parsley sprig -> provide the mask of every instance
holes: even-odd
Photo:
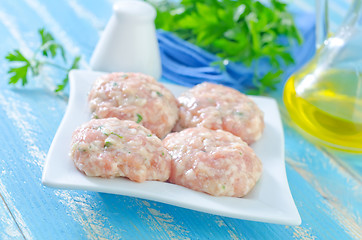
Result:
[[[36,49],[31,57],[27,58],[20,50],[16,49],[9,53],[5,58],[8,62],[13,63],[14,66],[11,66],[8,72],[11,75],[8,83],[14,85],[21,81],[21,85],[24,86],[28,83],[28,80],[30,76],[34,77],[40,75],[42,67],[46,65],[59,69],[67,73],[62,82],[57,85],[54,91],[59,92],[63,91],[69,81],[68,74],[70,70],[79,68],[80,56],[76,56],[69,67],[65,66],[67,62],[66,54],[63,46],[56,42],[53,36],[43,28],[38,31],[40,36],[41,42],[40,46]],[[60,53],[62,60],[64,65],[57,64],[54,60],[58,53]]]
[[[279,0],[271,0],[264,4],[260,1],[254,0],[184,0],[178,1],[156,0],[146,0],[154,4],[157,10],[156,27],[176,33],[180,37],[209,51],[218,55],[221,59],[220,63],[215,65],[221,65],[229,60],[242,63],[248,66],[253,62],[261,58],[267,58],[276,70],[265,74],[264,76],[255,76],[256,80],[254,84],[256,88],[255,92],[262,93],[269,89],[274,89],[276,84],[280,81],[279,77],[283,71],[278,70],[281,64],[290,64],[295,62],[288,50],[290,45],[281,43],[280,36],[285,36],[289,43],[296,42],[301,44],[302,38],[294,23],[293,16],[288,12],[286,4]]]

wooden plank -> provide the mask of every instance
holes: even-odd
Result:
[[[362,154],[353,153],[349,153],[337,151],[329,150],[325,150],[327,153],[329,155],[350,175],[357,180],[361,185],[362,181]]]
[[[285,137],[286,161],[292,167],[324,197],[326,204],[331,206],[332,217],[338,221],[341,226],[353,237],[357,239],[362,238],[362,230],[361,228],[362,222],[360,218],[362,211],[362,203],[361,164],[362,154],[351,153],[343,152],[325,147],[316,145],[304,137],[295,129],[299,129],[291,119],[285,107],[282,99],[283,93],[283,87],[279,86],[278,91],[273,93],[273,97],[277,99],[283,122]]]
[[[6,240],[9,239],[25,239],[25,237],[21,231],[20,228],[15,220],[13,215],[10,211],[5,201],[3,196],[4,192],[3,186],[0,180],[0,233],[0,239]],[[2,174],[6,174],[5,170],[4,172],[3,170]]]
[[[41,142],[47,134],[47,129],[51,130],[53,135],[63,113],[55,106],[61,106],[65,107],[65,103],[61,104],[61,100],[38,90],[34,100],[34,91],[26,90],[7,91],[0,98],[5,113],[1,118],[9,117],[15,124],[3,125],[1,130],[7,139],[21,139],[21,144],[10,141],[4,149],[13,149],[18,148],[21,153],[26,152],[23,160],[7,167],[13,172],[17,172],[17,176],[12,176],[9,181],[17,186],[10,185],[20,205],[28,206],[18,211],[24,212],[34,209],[33,205],[37,206],[38,211],[32,214],[43,221],[34,226],[28,216],[23,216],[29,228],[33,229],[33,236],[46,237],[49,232],[43,230],[40,226],[46,226],[52,230],[52,234],[62,234],[65,227],[71,236],[75,233],[90,238],[104,236],[111,231],[113,236],[119,237],[126,236],[162,236],[166,238],[174,236],[191,238],[205,236],[211,238],[230,235],[242,238],[243,236],[239,229],[245,228],[250,230],[244,234],[252,236],[258,233],[251,231],[253,225],[258,227],[260,237],[266,237],[269,230],[290,236],[296,234],[308,236],[326,236],[314,228],[322,223],[317,222],[313,223],[315,234],[304,227],[288,228],[267,224],[255,223],[219,217],[152,202],[131,198],[104,194],[46,189],[40,185],[41,168],[42,164],[38,158],[44,159],[44,148],[48,148],[52,137],[46,139],[45,147]],[[307,213],[318,213],[318,218],[314,219],[316,222],[322,216],[333,230],[327,233],[346,239],[349,235],[343,235],[344,231],[336,223],[329,219],[330,209],[319,210],[313,203],[320,202],[322,198],[317,194],[315,198],[311,198],[310,190],[301,179],[299,184],[293,177],[290,181],[299,189],[303,190],[295,198],[308,206],[302,206]],[[66,224],[54,223],[52,216],[60,216],[65,212],[72,218],[62,217]],[[83,235],[77,227],[69,228],[70,223],[80,225],[84,231]],[[8,153],[7,159],[16,159],[17,153]],[[21,172],[23,165],[23,161],[28,161],[26,172]],[[289,171],[287,175],[297,177],[300,175]],[[306,204],[305,195],[309,196],[310,202]],[[29,204],[27,196],[34,196]],[[12,131],[16,125],[18,128],[16,133]],[[37,106],[36,111],[29,106]],[[48,116],[48,119],[41,119],[42,116]],[[118,227],[118,231],[109,230]],[[209,228],[218,230],[210,232]],[[26,180],[26,185],[20,184]],[[39,145],[42,149],[35,149]],[[14,183],[13,179],[20,179]],[[53,227],[47,226],[50,222]],[[304,222],[306,217],[302,215]],[[311,223],[308,218],[307,224]],[[314,215],[309,217],[313,219]]]
[[[347,169],[350,165],[344,161],[357,162],[362,158],[362,154],[352,154],[338,151],[324,147],[314,145],[315,143],[311,142],[305,138],[296,130],[297,128],[290,118],[282,101],[282,89],[278,88],[279,93],[275,96],[278,102],[284,124],[286,159],[287,163],[296,171],[323,196],[325,205],[329,205],[331,209],[331,217],[335,219],[345,230],[353,238],[358,239],[362,237],[362,231],[361,227],[362,223],[360,216],[362,212],[362,187],[360,178],[356,177],[360,169],[356,168]]]

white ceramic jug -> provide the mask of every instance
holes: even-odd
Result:
[[[113,10],[113,14],[104,31],[94,51],[90,61],[91,68],[96,71],[115,72],[139,72],[150,75],[157,79],[161,78],[161,63],[159,49],[156,34],[154,22],[156,15],[155,9],[149,4],[143,1],[127,0],[114,3]]]

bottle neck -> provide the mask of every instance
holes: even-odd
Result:
[[[347,13],[342,25],[341,26],[340,30],[348,28],[346,29],[349,29],[355,27],[362,27],[362,0],[354,0],[348,12]]]
[[[329,18],[329,13],[328,0],[317,0],[316,3],[316,49],[318,50],[327,42],[327,38],[331,35],[330,31]],[[362,29],[362,0],[354,0],[351,4],[349,10],[345,16],[344,20],[337,31],[332,35],[343,36],[348,35],[348,32],[353,28]]]
[[[327,39],[329,31],[329,23],[328,4],[328,0],[317,0],[316,3],[316,50],[317,50],[323,45],[325,40]]]

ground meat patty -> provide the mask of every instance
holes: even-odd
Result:
[[[261,137],[264,127],[263,113],[252,100],[245,95],[234,89],[224,86],[205,82],[196,86],[185,92],[178,98],[179,104],[179,120],[175,128],[175,132],[185,128],[201,126],[211,129],[221,129],[232,133],[237,136],[241,137],[244,141],[250,144],[254,142]]]
[[[262,163],[251,148],[243,141],[238,137],[228,132],[221,130],[212,130],[201,127],[186,129],[180,132],[168,134],[163,141],[164,146],[169,152],[172,158],[171,167],[170,182],[198,191],[204,192],[216,196],[224,196],[241,197],[246,195],[254,186],[260,177],[262,170]]]
[[[95,82],[89,94],[89,104],[94,118],[101,118],[116,117],[123,120],[132,120],[137,122],[149,129],[161,139],[172,130],[178,118],[178,112],[177,101],[173,94],[160,83],[150,76],[139,73],[112,73],[99,78]]]
[[[140,182],[147,180],[156,180],[165,181],[169,178],[170,170],[170,156],[162,145],[161,140],[147,129],[133,121],[125,120],[120,120],[116,118],[108,118],[106,119],[94,119],[84,124],[74,131],[71,143],[71,150],[70,155],[79,170],[89,176],[96,176],[110,178],[124,176],[133,181]]]

